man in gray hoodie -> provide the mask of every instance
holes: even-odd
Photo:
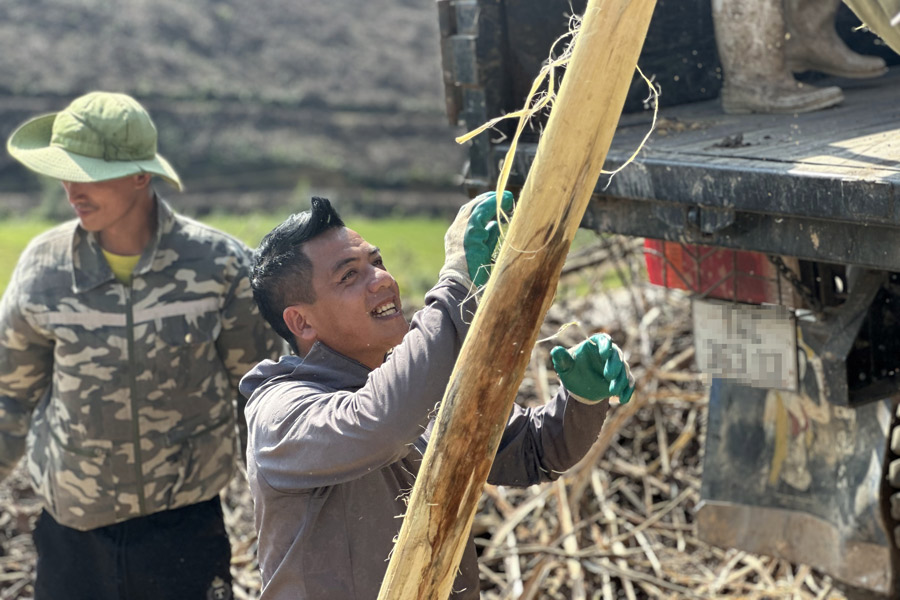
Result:
[[[313,198],[310,211],[294,215],[267,235],[256,252],[251,282],[259,310],[297,354],[261,363],[244,377],[239,388],[248,398],[248,475],[254,502],[263,588],[261,599],[376,599],[393,544],[429,438],[430,427],[477,305],[477,287],[485,283],[498,237],[496,196],[489,192],[464,205],[445,237],[446,260],[437,284],[426,294],[425,305],[408,324],[402,313],[398,287],[383,263],[379,250],[345,225],[326,199]],[[555,479],[584,455],[599,434],[611,395],[628,402],[634,382],[618,348],[604,335],[595,335],[572,349],[555,348],[551,357],[564,385],[548,404],[535,409],[513,408],[488,479],[492,484],[525,486]],[[479,582],[474,542],[469,539],[454,588],[453,598],[479,598]],[[501,201],[505,212],[512,211],[512,196],[506,192]]]

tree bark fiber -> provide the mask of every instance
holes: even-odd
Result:
[[[444,600],[450,595],[480,496],[541,325],[554,296],[561,269],[596,184],[616,128],[656,0],[590,0],[563,81],[490,280],[447,387],[437,420],[379,596],[379,600]]]

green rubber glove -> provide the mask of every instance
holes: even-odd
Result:
[[[440,279],[451,278],[467,286],[483,287],[488,281],[493,256],[500,234],[500,227],[496,220],[497,212],[496,192],[488,192],[478,196],[462,207],[445,235],[445,262],[440,273]],[[505,190],[501,202],[502,210],[508,214],[513,209],[513,194]]]
[[[634,379],[627,364],[622,357],[621,349],[615,344],[607,334],[596,334],[574,347],[568,349],[558,346],[552,349],[551,354],[552,363],[564,386],[576,399],[591,404],[612,396],[618,396],[621,404],[628,403],[634,391]]]

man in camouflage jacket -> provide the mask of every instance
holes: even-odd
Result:
[[[235,457],[237,383],[258,360],[280,354],[283,345],[259,316],[248,281],[249,251],[242,243],[223,233],[174,213],[149,184],[154,174],[181,188],[177,174],[156,151],[156,131],[148,114],[130,96],[94,92],[73,101],[66,110],[25,122],[8,141],[9,152],[29,168],[61,180],[78,218],[36,237],[23,253],[0,305],[0,476],[6,478],[24,452],[32,485],[45,505],[34,534],[38,553],[36,598],[231,598],[230,551],[218,495],[232,475]]]

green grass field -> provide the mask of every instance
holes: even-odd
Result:
[[[399,283],[402,301],[406,307],[418,307],[422,305],[424,295],[436,281],[444,258],[443,236],[450,222],[439,219],[409,218],[372,219],[347,218],[347,225],[358,232],[368,241],[380,247],[387,267]],[[5,289],[20,254],[30,240],[39,233],[53,226],[54,222],[32,218],[28,219],[11,219],[0,222],[0,294]],[[211,215],[201,220],[237,237],[254,248],[266,233],[280,222],[281,217],[274,217],[261,213],[246,215]],[[561,285],[559,292],[564,295],[588,296],[599,283],[608,288],[621,287],[621,283],[613,271],[606,273],[601,283],[593,278],[571,278]],[[581,230],[576,235],[572,248],[595,242],[596,237],[592,232]]]
[[[405,219],[357,219],[349,218],[346,225],[358,232],[368,241],[380,247],[387,267],[398,281],[404,304],[411,306],[421,305],[424,294],[436,280],[444,258],[443,237],[449,223],[443,220],[415,218]],[[5,289],[20,254],[30,240],[39,233],[53,226],[53,222],[34,219],[12,219],[0,222],[0,293]],[[254,248],[263,236],[281,221],[280,217],[276,218],[263,214],[246,215],[212,215],[201,220],[243,240]]]

